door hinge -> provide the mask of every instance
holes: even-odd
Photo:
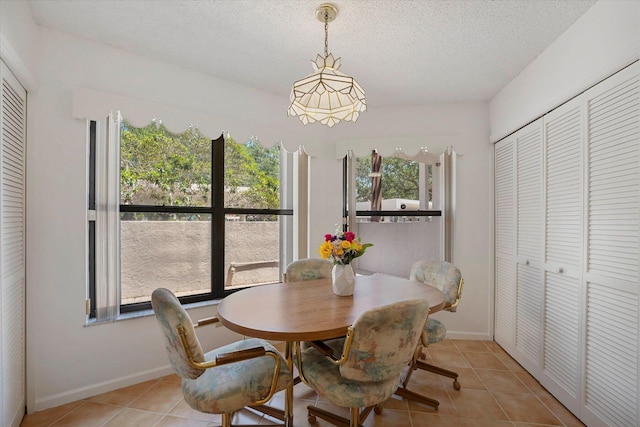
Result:
[[[91,300],[89,299],[87,299],[85,303],[85,310],[87,315],[91,314],[90,313],[91,304]]]

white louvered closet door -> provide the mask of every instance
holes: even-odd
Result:
[[[539,367],[542,341],[542,321],[543,299],[541,283],[542,261],[542,240],[544,226],[542,206],[543,206],[543,171],[542,119],[539,119],[516,133],[517,159],[517,215],[517,259],[516,280],[517,284],[516,305],[516,349],[527,359],[520,361],[525,367],[534,368]]]
[[[562,403],[574,412],[579,410],[581,372],[581,326],[583,322],[581,275],[582,271],[583,239],[582,205],[583,191],[582,181],[583,171],[583,130],[584,97],[571,101],[548,114],[544,118],[545,162],[545,215],[544,328],[543,377],[540,382],[555,394]]]
[[[496,263],[495,340],[504,347],[514,347],[516,332],[516,282],[515,278],[516,228],[515,157],[515,138],[510,138],[495,144],[495,203]]]
[[[586,95],[588,108],[587,157],[588,178],[586,195],[588,214],[586,231],[587,247],[585,280],[587,304],[585,378],[585,420],[588,424],[605,423],[612,426],[639,426],[638,370],[639,300],[640,223],[640,64],[636,63],[588,91]]]
[[[0,412],[2,416],[0,421],[3,426],[18,426],[23,418],[25,403],[25,258],[24,253],[25,231],[24,216],[25,212],[24,181],[25,138],[26,132],[26,92],[1,60],[0,63],[0,75],[2,82],[0,109],[0,138],[1,142],[0,159],[0,285],[1,289],[0,304],[0,361],[2,376],[0,383],[1,401]]]

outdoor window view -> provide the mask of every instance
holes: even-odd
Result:
[[[138,129],[123,121],[121,127],[120,207],[121,227],[121,311],[126,312],[147,307],[152,290],[160,286],[172,289],[185,302],[222,297],[231,290],[241,287],[280,281],[281,223],[292,216],[292,210],[281,205],[280,171],[281,159],[288,154],[278,147],[267,149],[254,141],[241,145],[230,138],[211,141],[196,129],[173,135],[160,123]]]
[[[374,245],[366,257],[359,258],[356,267],[360,273],[365,274],[376,272],[404,276],[409,272],[413,263],[421,259],[441,259],[442,225],[439,199],[440,189],[439,157],[425,152],[411,158],[396,156],[383,157],[374,151],[370,155],[355,159],[355,184],[353,188],[356,205],[355,226],[351,228],[365,241]],[[394,253],[394,263],[389,262],[388,253]]]
[[[383,157],[374,151],[369,156],[357,158],[355,182],[356,206],[356,211],[397,211],[396,215],[371,216],[364,213],[358,215],[359,222],[379,222],[418,221],[420,217],[411,216],[411,211],[431,209],[432,202],[433,165],[409,159],[398,157]]]

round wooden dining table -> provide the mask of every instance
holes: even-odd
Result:
[[[291,282],[257,286],[239,291],[224,298],[217,307],[218,317],[223,325],[233,331],[246,336],[286,342],[285,356],[289,368],[293,369],[292,343],[299,341],[325,340],[346,335],[348,329],[361,314],[370,309],[408,299],[423,298],[429,301],[431,314],[445,307],[444,294],[434,287],[399,277],[382,274],[374,274],[369,276],[357,276],[353,296],[338,296],[333,293],[330,279],[323,279],[300,282]],[[283,422],[288,427],[293,426],[293,384],[286,390]]]

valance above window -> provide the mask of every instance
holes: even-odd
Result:
[[[329,129],[323,126],[305,126],[285,115],[279,116],[270,111],[260,114],[247,113],[241,117],[237,110],[226,105],[224,100],[207,102],[196,100],[193,105],[186,105],[185,101],[151,100],[116,94],[85,88],[73,88],[72,114],[75,119],[103,120],[111,111],[119,111],[130,124],[136,127],[145,127],[155,120],[161,122],[170,132],[181,133],[190,128],[197,128],[202,135],[215,140],[223,133],[232,137],[238,143],[257,141],[266,148],[279,144],[291,153],[301,148],[311,157],[325,157],[342,158],[350,151],[357,156],[363,156],[376,149],[382,156],[399,156],[417,160],[433,159],[452,147],[460,146],[462,135],[433,135],[397,136],[404,129],[392,129],[393,122],[384,126],[392,133],[388,136],[381,133],[376,114],[389,114],[383,109],[370,111],[371,117],[364,118],[354,127],[343,126]],[[253,110],[270,110],[269,104]],[[354,138],[353,135],[366,135],[362,138]],[[371,133],[376,137],[365,137]],[[398,127],[405,127],[399,122]]]

